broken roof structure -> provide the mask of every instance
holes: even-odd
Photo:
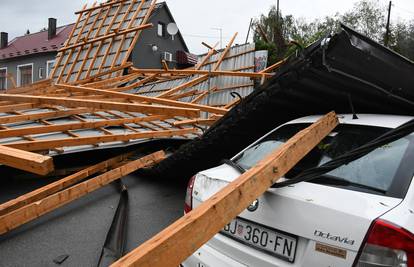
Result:
[[[65,206],[88,194],[98,197],[95,191],[139,169],[159,163],[142,174],[162,174],[163,178],[176,175],[187,178],[199,170],[213,166],[222,159],[230,157],[252,141],[277,125],[304,115],[326,113],[332,110],[349,113],[354,107],[357,112],[388,113],[414,115],[413,75],[414,64],[344,26],[341,32],[318,41],[289,58],[258,72],[254,72],[253,45],[233,46],[235,35],[225,49],[219,52],[212,45],[195,67],[183,70],[169,69],[165,63],[163,69],[134,69],[128,61],[129,47],[133,47],[139,36],[139,32],[150,26],[145,22],[156,1],[116,0],[81,10],[71,37],[59,53],[52,79],[0,94],[0,151],[2,164],[43,175],[53,170],[50,156],[116,146],[126,146],[161,138],[169,138],[189,140],[200,135],[168,157],[162,151],[136,159],[134,153],[127,153],[81,169],[64,178],[8,201],[0,205],[0,233],[12,239],[15,228],[26,225],[19,238],[35,229],[35,220],[48,213],[54,215]],[[335,126],[336,116],[332,112],[324,119],[330,123],[320,122],[289,142],[282,154],[278,154],[276,164],[286,164],[281,155],[294,157],[282,171],[288,171],[305,153],[289,153],[307,143],[303,139],[312,140],[312,147]],[[233,217],[273,182],[273,178],[258,171],[256,176],[261,179],[260,187],[247,186],[254,194],[240,194],[237,187],[208,203],[208,207],[201,213],[204,223],[208,221],[205,215],[219,205],[224,210],[231,201],[221,201],[229,196],[238,197],[242,195],[243,199],[226,219]],[[69,229],[81,235],[86,227],[77,221],[68,227],[68,220],[45,220],[41,223],[60,225],[59,229],[46,229],[51,236],[61,236],[61,229]],[[114,227],[110,227],[107,241],[116,236],[119,245],[126,236],[122,231],[127,219],[125,210],[114,215]],[[18,248],[32,254],[45,249],[35,246],[40,242],[50,243],[51,237],[39,234],[32,240],[25,239],[28,248]],[[108,229],[101,218],[102,206],[88,229]],[[196,244],[174,255],[177,262],[192,253],[200,243],[199,239]],[[225,224],[225,220],[215,220],[214,229],[203,235],[206,240]],[[93,240],[80,249],[83,254],[88,246],[102,247],[103,240]],[[118,196],[118,192],[125,192],[126,188],[121,181],[116,189],[106,194]],[[138,260],[133,254],[117,263],[133,264]],[[123,253],[122,247],[116,246],[116,255],[110,255],[110,260],[117,260]],[[261,166],[268,172],[274,172],[273,160]],[[187,226],[195,219],[187,217],[175,225]],[[261,87],[253,90],[254,79],[261,82],[271,78]],[[95,209],[101,200],[81,207]],[[55,242],[67,247],[65,238],[56,238]],[[80,259],[73,259],[75,265],[85,265]],[[147,244],[143,254],[144,258],[150,255]],[[105,248],[106,241],[101,255],[114,252]],[[96,254],[90,255],[88,262],[96,261]],[[252,183],[250,175],[243,177]],[[20,240],[15,239],[13,244],[18,245]],[[154,242],[164,242],[161,237]],[[183,234],[179,228],[175,233]],[[83,216],[93,217],[85,212]],[[37,264],[43,264],[39,258]]]
[[[233,36],[226,48],[220,52],[213,46],[206,55],[199,58],[199,63],[193,68],[179,70],[171,69],[165,63],[163,69],[134,69],[128,61],[132,49],[139,40],[140,32],[153,26],[147,22],[156,5],[156,0],[124,0],[122,1],[110,1],[87,8],[86,4],[81,11],[77,12],[79,16],[65,44],[59,51],[54,68],[51,73],[51,79],[35,83],[27,87],[12,89],[0,95],[0,145],[24,151],[36,152],[48,156],[94,149],[131,145],[155,138],[177,138],[192,139],[202,134],[203,130],[221,117],[243,97],[251,93],[254,87],[254,79],[262,80],[271,76],[269,68],[261,72],[255,72],[255,44],[232,46],[237,35]],[[0,163],[11,165],[7,160]]]

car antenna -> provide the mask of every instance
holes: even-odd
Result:
[[[353,115],[352,119],[355,120],[355,119],[359,119],[355,111],[352,99],[351,94],[348,94],[348,98],[351,110]]]

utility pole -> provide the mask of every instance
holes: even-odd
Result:
[[[388,46],[389,42],[390,32],[390,18],[392,3],[392,1],[390,1],[389,4],[388,13],[388,17],[386,27],[386,32],[384,40],[384,45],[387,46]]]
[[[252,17],[249,25],[249,26],[247,35],[245,44],[249,43],[248,42],[249,37],[253,21],[253,19]]]
[[[277,23],[279,23],[279,0],[277,0]]]

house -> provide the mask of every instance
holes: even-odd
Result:
[[[75,24],[56,27],[56,19],[49,17],[49,25],[48,29],[43,31],[18,37],[8,42],[8,33],[2,32],[0,36],[0,91],[18,86],[24,86],[47,78],[52,68],[59,49],[68,38]],[[162,2],[157,4],[149,20],[154,26],[143,31],[132,52],[129,59],[138,68],[162,68],[162,60],[165,60],[170,68],[178,68],[191,66],[197,64],[197,57],[190,54],[185,42],[180,32],[176,26],[174,19],[166,3]]]
[[[43,31],[18,37],[9,42],[7,33],[1,31],[0,40],[0,89],[4,90],[15,86],[24,86],[46,78],[53,66],[57,50],[61,47],[68,37],[73,27],[73,24],[56,28],[56,19],[50,18],[48,30]],[[11,77],[8,80],[7,76]]]
[[[180,31],[178,29],[176,35],[171,35],[167,29],[168,26],[175,26],[175,21],[170,10],[165,2],[162,2],[157,4],[149,20],[154,26],[143,31],[131,55],[130,61],[133,62],[135,67],[140,68],[162,68],[161,60],[165,60],[170,68],[178,68],[185,67],[197,64],[197,56],[190,54],[184,39]]]

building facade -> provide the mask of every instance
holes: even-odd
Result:
[[[48,29],[43,31],[18,37],[8,43],[8,33],[2,32],[0,36],[0,91],[18,86],[24,86],[40,80],[46,79],[52,69],[57,51],[61,47],[68,37],[72,29],[73,24],[56,28],[56,19],[50,18]]]

